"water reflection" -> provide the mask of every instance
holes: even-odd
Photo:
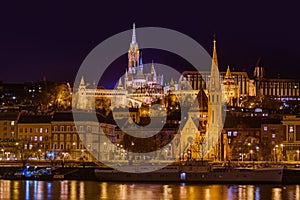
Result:
[[[45,181],[18,181],[0,180],[0,199],[144,199],[142,200],[151,199],[217,199],[271,199],[300,199],[300,185],[288,185],[284,186],[272,185],[239,185],[195,184],[180,184],[174,183],[170,184],[160,183],[115,183],[80,181],[55,181],[51,182]]]

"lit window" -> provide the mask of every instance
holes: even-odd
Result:
[[[37,141],[38,140],[38,136],[34,136],[34,141]]]
[[[293,133],[294,131],[294,126],[293,125],[289,125],[289,129],[288,127],[289,133]]]
[[[233,131],[233,136],[237,136],[237,131]]]
[[[228,131],[228,135],[229,137],[233,134],[232,133],[231,131]]]
[[[40,131],[38,132],[43,133],[43,128],[40,128]]]
[[[11,126],[14,126],[15,122],[13,121],[11,121]]]
[[[229,145],[231,142],[231,138],[229,138],[228,141]]]
[[[276,136],[277,135],[273,133],[272,136],[272,138],[275,138]]]
[[[32,149],[33,145],[31,143],[29,146],[30,151]]]
[[[48,133],[48,128],[46,128],[44,129],[45,133]]]
[[[264,131],[267,131],[268,129],[268,127],[266,126],[264,126]]]
[[[42,141],[42,136],[40,136],[39,140]]]

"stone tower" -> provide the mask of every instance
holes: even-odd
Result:
[[[209,88],[208,115],[208,129],[206,137],[206,146],[209,150],[213,148],[218,142],[219,136],[221,132],[222,128],[222,89],[220,80],[220,76],[218,67],[218,63],[216,45],[216,41],[214,37],[213,44],[213,51],[212,62],[210,79],[209,84]],[[212,154],[216,155],[216,153],[212,153]]]
[[[132,39],[129,47],[128,54],[128,72],[134,74],[136,70],[136,67],[139,66],[139,61],[140,55],[138,44],[136,40],[136,35],[135,24],[133,24]]]

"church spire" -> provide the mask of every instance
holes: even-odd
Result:
[[[232,78],[232,77],[229,65],[228,66],[226,73],[225,78]]]
[[[134,44],[136,43],[136,34],[135,23],[133,23],[133,28],[132,35],[132,39],[131,43]]]
[[[210,85],[210,89],[219,89],[219,75],[218,62],[216,46],[216,39],[214,34],[213,45],[213,50],[212,61],[211,72]]]
[[[80,86],[84,86],[85,84],[84,77],[82,75],[80,82]]]
[[[118,82],[117,89],[120,89],[118,90],[123,89],[123,86],[121,78],[120,78]]]
[[[128,69],[129,73],[131,73],[135,74],[136,72],[136,71],[135,67],[139,66],[139,57],[140,59],[139,53],[139,49],[138,44],[136,40],[136,34],[135,23],[133,23],[132,38],[132,40],[129,47],[128,54]]]
[[[213,46],[213,54],[212,59],[213,63],[211,63],[217,67],[218,67],[218,65],[217,53],[216,46],[216,37],[214,33]]]

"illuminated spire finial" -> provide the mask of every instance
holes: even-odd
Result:
[[[132,42],[130,43],[135,44],[136,42],[136,34],[135,23],[133,23],[133,27],[132,38]]]

